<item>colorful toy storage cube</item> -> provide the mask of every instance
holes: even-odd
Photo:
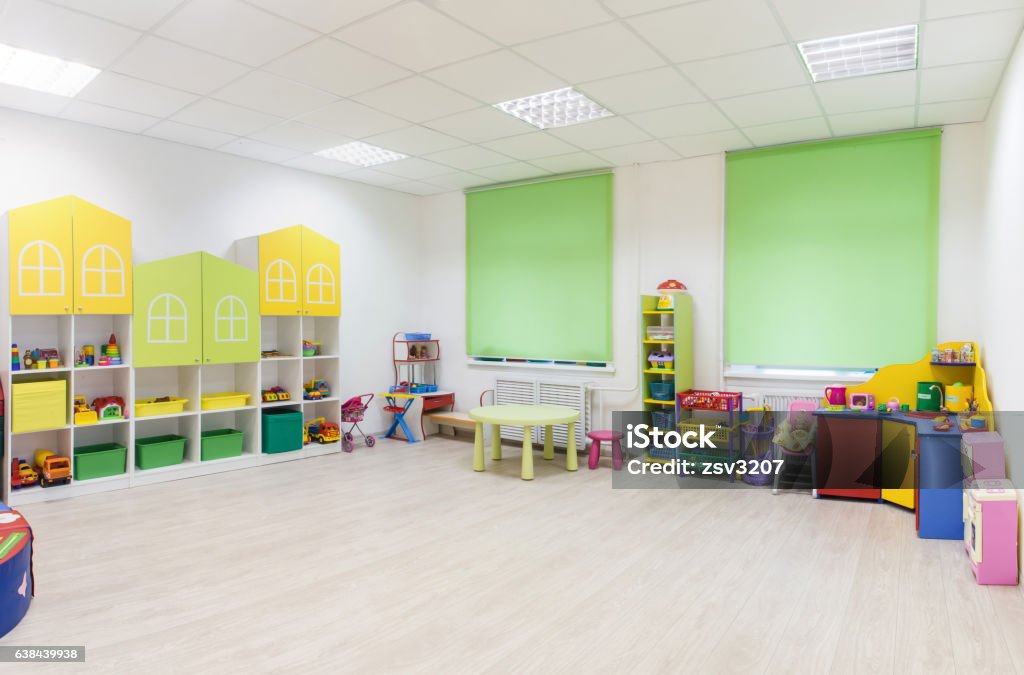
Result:
[[[244,436],[242,432],[232,429],[218,429],[201,432],[201,461],[206,461],[236,457],[241,455],[243,451]]]
[[[262,452],[268,454],[280,453],[298,450],[303,447],[303,416],[300,411],[280,409],[263,410],[261,422],[262,426]]]
[[[124,474],[126,470],[127,447],[116,443],[104,443],[74,448],[74,464],[73,473],[75,481],[81,481]]]
[[[66,379],[48,381],[17,383],[12,385],[12,409],[11,432],[18,433],[66,427],[68,408]]]
[[[184,461],[186,438],[178,435],[162,435],[136,439],[135,448],[136,448],[135,463],[137,468],[144,470],[176,465]]]

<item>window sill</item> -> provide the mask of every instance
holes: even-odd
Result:
[[[514,361],[496,360],[481,360],[470,357],[466,363],[471,367],[490,367],[506,369],[545,370],[551,370],[566,373],[603,373],[612,374],[616,372],[614,364],[608,363],[601,366],[591,365],[581,365],[546,362]]]
[[[725,366],[724,377],[728,379],[759,380],[799,382],[859,383],[865,382],[873,377],[877,371],[871,370],[821,369],[775,368],[751,366]]]

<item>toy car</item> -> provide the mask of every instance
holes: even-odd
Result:
[[[32,468],[30,464],[17,458],[12,458],[12,467],[11,488],[17,489],[34,485],[38,482],[38,473]]]
[[[96,424],[99,418],[96,410],[92,409],[88,404],[85,396],[80,396],[76,395],[74,398],[74,423],[77,425],[83,425]]]
[[[290,394],[285,390],[279,386],[275,386],[271,388],[262,390],[262,398],[263,402],[271,402],[286,401],[290,400]]]
[[[314,441],[321,444],[335,443],[341,438],[338,424],[334,423],[326,422],[325,418],[321,417],[309,421],[305,426],[309,441]]]
[[[71,483],[71,464],[69,459],[58,455],[48,450],[41,449],[36,451],[35,456],[36,467],[40,474],[40,486],[45,488],[57,485],[65,485]]]
[[[304,385],[304,398],[307,400],[318,400],[330,397],[331,393],[328,383],[324,380],[320,379],[314,379]]]
[[[268,389],[266,390],[262,390],[262,398],[263,402],[274,402],[278,401],[278,395],[273,391]]]

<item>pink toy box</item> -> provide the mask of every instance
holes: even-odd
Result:
[[[1004,444],[1001,435],[996,432],[975,432],[963,434],[961,442],[961,458],[965,480],[1000,479],[1006,478]]]
[[[1016,491],[1010,481],[1003,479],[983,479],[968,483],[964,491],[964,544],[971,567],[978,584],[987,585],[1016,585],[1018,581],[1018,507]]]

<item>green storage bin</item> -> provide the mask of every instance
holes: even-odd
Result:
[[[244,433],[233,429],[218,429],[201,432],[201,461],[207,461],[240,456],[243,451]]]
[[[74,448],[73,471],[73,477],[75,481],[80,481],[124,474],[126,470],[127,447],[116,443],[104,443]]]
[[[180,464],[184,461],[186,438],[178,435],[163,435],[136,439],[135,448],[135,463],[137,468],[144,470]]]
[[[300,411],[284,409],[273,409],[262,411],[262,452],[268,454],[280,453],[298,450],[303,447],[303,416]]]

